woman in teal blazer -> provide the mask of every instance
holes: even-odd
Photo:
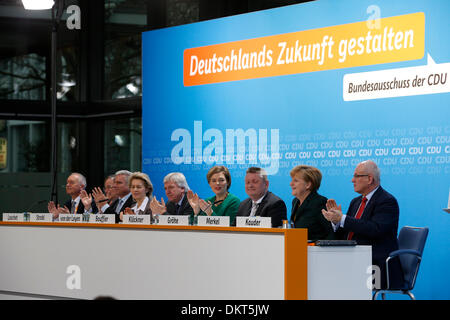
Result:
[[[209,198],[204,199],[199,199],[198,195],[193,193],[190,189],[187,194],[187,197],[190,204],[193,209],[195,216],[199,215],[218,216],[230,216],[230,225],[233,225],[235,220],[240,201],[237,197],[228,191],[231,185],[231,176],[228,169],[224,166],[213,166],[207,174],[207,181],[215,195]]]
[[[308,228],[308,240],[312,240],[329,239],[333,238],[331,223],[325,219],[321,211],[326,208],[327,198],[322,196],[317,193],[321,183],[322,175],[320,171],[315,167],[303,165],[299,165],[292,169],[290,173],[292,180],[290,184],[294,198],[292,202],[291,223],[296,228]]]

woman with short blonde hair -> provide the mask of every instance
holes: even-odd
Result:
[[[321,212],[326,206],[327,198],[320,195],[317,192],[321,185],[322,175],[319,169],[306,165],[298,165],[291,170],[290,174],[292,179],[290,184],[294,198],[292,202],[291,222],[295,228],[308,228],[308,240],[330,239],[333,235],[331,224],[325,219]]]

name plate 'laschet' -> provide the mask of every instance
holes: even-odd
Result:
[[[159,222],[156,224],[161,225],[171,225],[188,226],[189,224],[189,216],[187,215],[160,215],[159,218]]]
[[[230,225],[230,217],[228,216],[198,216],[198,221],[197,225],[200,226],[212,226],[229,227]]]
[[[236,226],[239,227],[246,227],[265,228],[271,228],[272,226],[270,217],[261,217],[258,216],[254,217],[236,217]]]
[[[3,221],[16,222],[23,222],[24,220],[24,213],[4,213],[3,216]]]

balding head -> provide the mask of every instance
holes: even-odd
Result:
[[[369,160],[359,163],[355,169],[354,174],[352,180],[354,187],[355,192],[359,193],[365,196],[366,195],[375,189],[380,185],[380,171],[377,165],[374,161]]]

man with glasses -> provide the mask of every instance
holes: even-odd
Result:
[[[386,289],[387,285],[385,261],[389,253],[398,249],[397,236],[399,213],[399,207],[396,198],[386,191],[380,185],[380,170],[375,162],[368,160],[358,164],[354,172],[352,180],[354,191],[361,195],[353,199],[350,204],[347,213],[343,214],[341,206],[336,204],[335,200],[331,199],[327,200],[326,209],[322,210],[324,217],[331,222],[337,239],[356,240],[359,245],[372,245],[372,263],[380,268],[381,285],[381,289]],[[389,271],[390,273],[389,284],[390,289],[400,288],[403,278],[400,264],[398,260],[394,259],[389,264]]]

